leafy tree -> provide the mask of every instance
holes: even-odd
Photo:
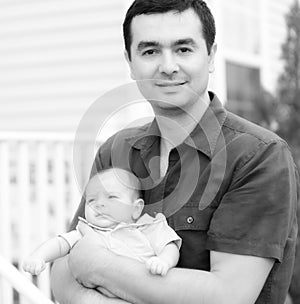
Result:
[[[300,6],[298,0],[294,0],[286,17],[287,34],[286,39],[282,46],[281,53],[281,58],[283,62],[283,70],[278,79],[276,96],[273,96],[262,88],[258,90],[251,100],[251,106],[246,109],[239,109],[236,113],[262,126],[274,131],[280,136],[286,140],[291,148],[294,158],[299,170],[300,170]],[[294,304],[300,303],[300,231],[298,235],[297,249],[294,272],[290,289],[290,294]],[[300,223],[300,201],[298,204],[298,223]]]
[[[279,78],[277,93],[277,105],[276,118],[278,124],[277,133],[287,141],[291,147],[298,167],[300,170],[300,9],[298,0],[295,0],[286,16],[287,34],[286,40],[282,46],[282,58],[284,65],[283,71]],[[290,294],[294,303],[300,303],[300,233],[298,235],[296,258],[293,277],[290,289]],[[300,220],[300,208],[298,203],[298,223]]]
[[[274,131],[287,141],[291,147],[298,167],[300,170],[300,8],[298,0],[294,1],[286,17],[287,33],[286,39],[282,46],[281,59],[283,63],[283,70],[278,79],[276,94],[274,96],[268,92],[262,87],[257,90],[251,99],[251,104],[246,108],[235,109],[230,107],[234,112],[262,126]]]
[[[286,140],[292,148],[294,154],[299,168],[300,168],[300,8],[298,0],[295,0],[286,16],[287,34],[286,40],[282,46],[282,58],[284,66],[283,71],[279,78],[277,92],[277,97],[278,101],[277,106],[277,113],[276,113],[278,125],[277,133]]]

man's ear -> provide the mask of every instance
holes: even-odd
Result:
[[[130,72],[130,76],[132,80],[136,80],[133,72],[132,66],[132,62],[129,57],[129,55],[126,49],[124,52],[125,59],[129,66]]]
[[[134,210],[132,216],[133,219],[136,220],[141,216],[142,211],[144,207],[144,200],[140,198],[138,199],[136,199],[133,204],[134,204]]]
[[[215,58],[215,55],[217,51],[217,45],[215,42],[211,48],[211,50],[209,56],[209,72],[212,73],[214,72],[215,68],[214,62]]]

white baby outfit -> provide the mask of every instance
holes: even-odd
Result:
[[[95,230],[101,239],[104,247],[119,255],[125,256],[136,259],[142,262],[147,261],[150,257],[159,255],[163,249],[168,243],[173,242],[180,248],[182,240],[168,224],[164,215],[159,213],[154,217],[152,217],[147,214],[145,214],[138,219],[135,223],[120,223],[114,228],[102,228],[91,224],[82,218],[78,219],[86,223]],[[81,233],[77,229],[60,235],[62,237],[68,242],[71,248],[75,245],[78,240],[82,237]]]

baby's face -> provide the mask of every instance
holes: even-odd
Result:
[[[111,171],[107,171],[93,177],[89,182],[86,189],[86,200],[85,215],[88,222],[103,228],[112,228],[121,222],[130,223],[134,222],[133,216],[135,196],[133,190],[127,187],[126,182],[123,182],[121,178],[117,176]]]

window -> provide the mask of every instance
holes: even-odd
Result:
[[[239,65],[231,62],[227,62],[226,65],[227,91],[227,95],[228,99],[227,106],[229,108],[234,112],[242,116],[246,116],[247,112],[251,112],[253,108],[253,104],[261,95],[260,72],[259,68],[256,68]]]

